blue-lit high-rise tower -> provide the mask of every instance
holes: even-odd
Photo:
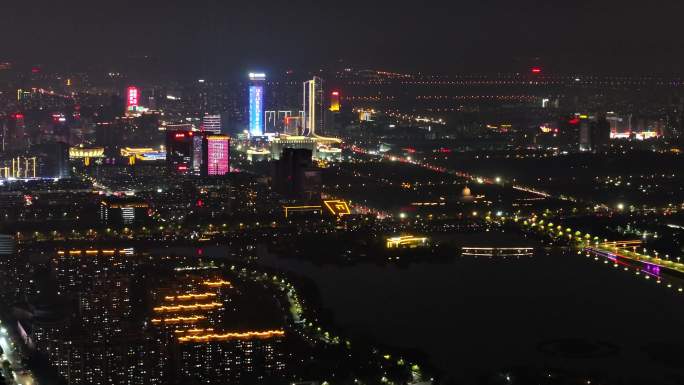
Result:
[[[264,114],[264,85],[266,77],[264,73],[249,73],[249,132],[251,136],[261,136],[264,132],[264,124],[263,120]]]

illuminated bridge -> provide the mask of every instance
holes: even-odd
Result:
[[[635,240],[633,241],[622,241],[606,242],[584,248],[585,252],[598,258],[604,258],[618,265],[637,267],[646,274],[660,278],[662,273],[667,273],[680,278],[684,278],[684,263],[679,262],[679,260],[671,260],[668,258],[662,258],[657,255],[653,256],[637,253],[637,247],[641,245],[641,241]]]
[[[534,252],[534,247],[462,247],[461,252],[461,256],[487,256],[491,257],[496,256],[504,257],[511,256],[533,256]]]

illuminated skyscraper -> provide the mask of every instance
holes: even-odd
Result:
[[[249,78],[250,82],[249,89],[249,133],[253,136],[261,136],[264,132],[264,124],[263,120],[264,112],[264,92],[265,74],[261,73],[249,73]]]
[[[221,176],[227,174],[229,171],[230,147],[230,137],[223,135],[208,135],[204,141],[204,156],[205,158],[203,174],[211,176]]]
[[[221,134],[221,115],[204,115],[202,119],[202,123],[201,127],[202,131],[214,134]]]
[[[169,169],[173,174],[190,175],[207,175],[214,176],[227,174],[229,170],[230,146],[230,137],[223,135],[213,135],[207,132],[177,130],[173,131],[167,131],[166,148],[166,161]]]
[[[181,174],[189,174],[193,171],[194,155],[194,147],[193,145],[194,131],[175,130],[167,131],[166,144],[166,161],[170,172]]]
[[[303,134],[307,136],[314,136],[321,133],[324,127],[324,123],[323,80],[317,76],[312,79],[303,83],[303,109],[304,111]]]
[[[139,105],[140,93],[138,88],[134,86],[127,87],[126,98],[126,111],[136,111]]]
[[[340,95],[339,91],[334,91],[331,94],[330,112],[339,112],[341,107],[340,104]]]

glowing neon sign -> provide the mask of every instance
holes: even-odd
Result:
[[[229,171],[229,157],[230,139],[226,136],[209,136],[207,139],[207,169],[208,175],[226,175]]]
[[[127,88],[127,109],[134,109],[138,107],[139,97],[139,91],[137,87],[131,86]]]
[[[340,217],[351,214],[350,209],[346,201],[338,200],[325,200],[323,202],[332,215]]]
[[[330,111],[336,112],[340,111],[340,95],[339,91],[333,91],[331,94],[331,98]]]

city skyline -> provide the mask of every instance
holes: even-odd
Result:
[[[102,2],[37,0],[32,3],[0,4],[0,283],[0,385],[568,385],[684,385],[679,326],[684,317],[684,44],[677,36],[684,3],[643,4],[583,0],[563,5],[539,1],[326,2],[132,1]]]

